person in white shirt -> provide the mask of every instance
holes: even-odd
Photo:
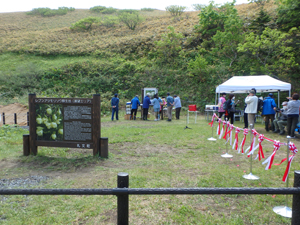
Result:
[[[255,91],[253,90],[252,89],[247,97],[246,96],[245,102],[247,105],[246,110],[245,108],[245,113],[249,114],[248,115],[248,123],[253,125],[252,129],[253,127],[254,129],[255,116],[257,113],[258,98],[259,97],[255,96]]]
[[[181,104],[180,97],[176,95],[174,95],[174,104],[176,112],[176,119],[179,120],[181,108]]]

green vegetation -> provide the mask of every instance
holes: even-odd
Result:
[[[150,8],[141,8],[141,11],[147,11],[151,12],[155,10],[156,9]]]
[[[22,134],[28,134],[27,130],[5,126],[0,128],[1,148],[0,160],[3,167],[0,173],[1,179],[26,178],[31,174],[48,177],[46,181],[28,188],[115,188],[117,184],[117,172],[128,172],[130,179],[129,183],[131,188],[170,188],[217,187],[283,187],[287,185],[281,181],[285,169],[285,165],[273,166],[271,170],[265,171],[265,167],[258,160],[253,161],[253,173],[261,178],[257,181],[246,180],[242,176],[249,173],[250,164],[247,156],[229,148],[229,153],[234,156],[232,160],[219,157],[225,152],[224,141],[206,142],[207,138],[211,137],[211,129],[204,117],[199,117],[196,124],[190,123],[191,130],[182,130],[185,126],[185,117],[171,123],[164,121],[126,121],[121,117],[120,121],[113,123],[109,121],[110,117],[102,117],[101,135],[109,138],[109,159],[100,159],[92,156],[92,150],[60,148],[39,147],[37,156],[22,156]],[[160,195],[155,196],[130,196],[129,201],[130,224],[252,224],[290,224],[290,219],[274,214],[273,207],[285,204],[285,195]],[[116,196],[53,196],[2,196],[0,212],[2,224],[71,224],[79,221],[89,224],[116,224]],[[290,172],[290,188],[293,183],[293,172],[299,165],[299,157],[295,157]],[[272,143],[263,141],[263,149],[266,157],[272,153],[273,149]],[[286,157],[286,150],[283,146],[276,154],[275,163]],[[285,138],[269,132],[267,137],[285,142]],[[264,131],[263,124],[257,123],[256,128],[259,133]],[[236,121],[235,125],[242,127],[242,123]],[[287,205],[291,207],[291,196]],[[238,139],[242,140],[242,133]],[[216,130],[214,126],[214,136]]]
[[[98,21],[99,21],[99,18],[93,17],[87,17],[89,18],[85,18],[80,20],[73,24],[72,25],[70,28],[72,30],[85,30],[89,31],[92,27],[92,25]]]
[[[45,17],[50,17],[58,15],[65,15],[69,12],[71,11],[75,11],[75,8],[71,7],[70,8],[66,7],[59,7],[58,9],[42,8],[35,8],[31,11],[26,14],[29,15],[35,15],[33,16],[39,15]]]
[[[211,2],[208,6],[201,6],[200,12],[187,12],[185,16],[170,17],[170,12],[156,10],[152,11],[125,9],[108,16],[102,11],[110,8],[96,6],[88,10],[77,10],[62,17],[41,17],[29,16],[24,13],[8,14],[0,14],[2,23],[0,31],[0,75],[2,100],[9,102],[15,97],[21,99],[30,92],[35,92],[41,96],[87,97],[96,92],[101,94],[103,102],[103,114],[109,111],[109,100],[113,93],[118,92],[123,103],[140,93],[141,87],[158,87],[161,95],[171,92],[198,105],[199,110],[203,110],[205,105],[214,103],[214,87],[233,76],[267,74],[292,84],[293,91],[300,91],[299,76],[300,50],[297,17],[298,8],[289,1],[283,1],[279,4],[267,0],[263,6],[256,4],[245,4],[236,6],[232,2],[219,6]],[[100,13],[91,14],[93,10]]]
[[[118,15],[118,18],[120,22],[125,24],[130,30],[135,30],[136,26],[137,26],[145,20],[138,14],[140,13],[132,12],[133,13],[127,12],[123,12]]]
[[[168,6],[165,8],[167,12],[168,12],[173,16],[180,16],[184,11],[188,7],[176,5],[171,5],[169,6]]]
[[[106,7],[104,6],[93,6],[95,7],[91,7],[90,10],[91,11],[97,13],[101,13],[102,11],[106,9]]]

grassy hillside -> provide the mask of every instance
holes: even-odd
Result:
[[[173,26],[175,30],[182,33],[187,37],[192,34],[194,27],[199,21],[198,12],[186,12],[180,17],[172,17],[168,12],[156,10],[152,12],[141,11],[140,14],[145,17],[145,21],[133,31],[129,29],[123,24],[119,24],[115,27],[111,28],[107,28],[103,26],[94,26],[90,32],[74,32],[69,29],[73,23],[81,19],[92,16],[97,17],[104,17],[104,15],[92,13],[88,10],[76,10],[63,16],[48,17],[34,16],[27,15],[23,12],[13,13],[4,13],[0,14],[0,19],[2,23],[0,27],[0,53],[8,52],[38,54],[39,55],[58,55],[62,54],[71,55],[88,55],[92,54],[101,55],[110,52],[125,54],[134,53],[138,55],[142,55],[150,49],[152,49],[155,41],[159,40],[162,34],[167,32],[167,26]],[[250,20],[256,16],[260,8],[255,4],[244,4],[236,6],[242,18]],[[276,6],[270,2],[265,8],[273,15]]]

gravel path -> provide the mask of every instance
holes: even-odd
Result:
[[[33,186],[39,185],[40,183],[45,182],[50,178],[46,176],[30,176],[26,178],[18,178],[4,179],[0,179],[0,189],[8,189],[23,188],[27,188]]]

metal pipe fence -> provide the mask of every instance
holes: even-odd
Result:
[[[126,173],[118,173],[117,188],[105,189],[0,189],[0,195],[113,195],[117,196],[117,203],[118,225],[125,225],[129,224],[129,195],[208,195],[239,194],[255,195],[268,194],[276,194],[293,195],[292,212],[292,216],[291,225],[300,225],[300,171],[294,171],[294,187],[290,188],[129,188],[129,175]]]

